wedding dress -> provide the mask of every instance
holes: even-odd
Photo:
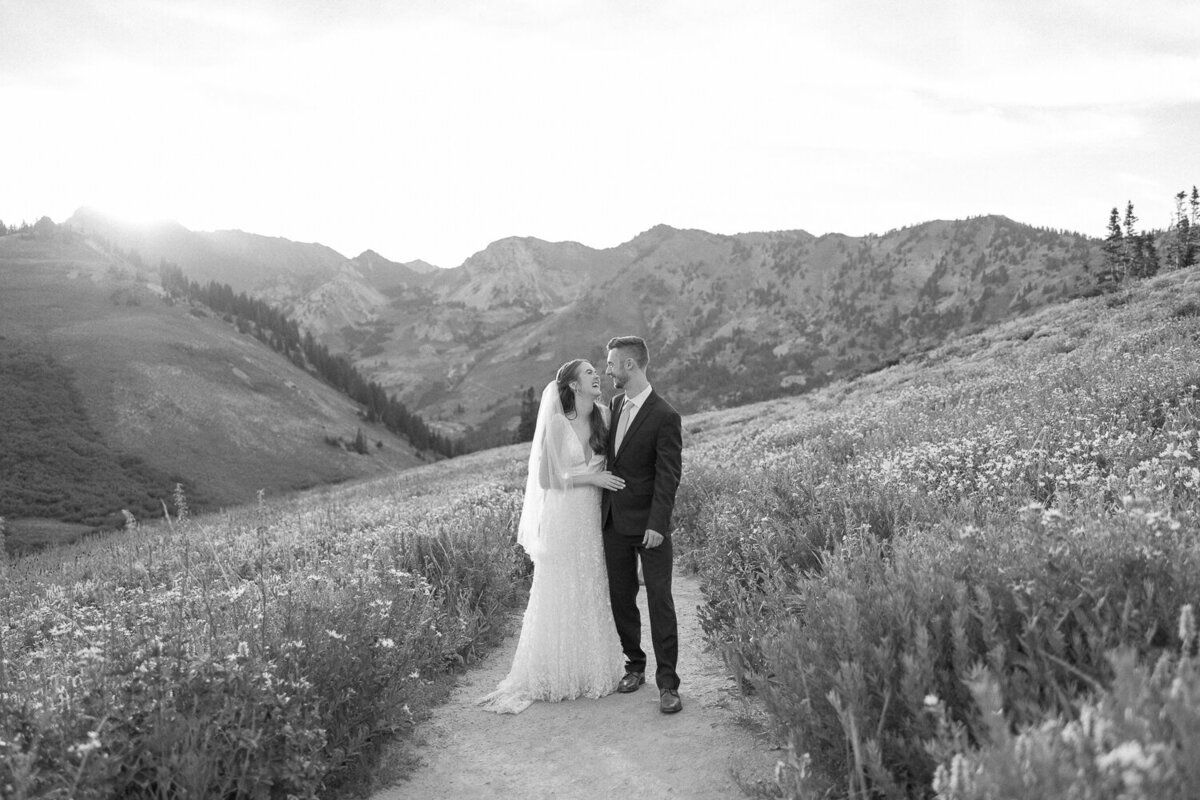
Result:
[[[485,709],[501,713],[518,713],[537,700],[554,702],[584,697],[595,699],[613,692],[623,672],[624,660],[611,612],[602,543],[600,507],[601,488],[589,485],[573,485],[572,477],[604,470],[605,456],[595,454],[576,436],[562,410],[555,382],[544,390],[531,451],[528,480],[518,539],[534,561],[534,575],[515,656],[506,679],[479,702]]]

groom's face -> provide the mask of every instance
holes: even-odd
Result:
[[[625,359],[620,349],[614,349],[608,351],[605,373],[613,379],[614,387],[618,390],[623,389],[629,377],[628,371],[625,367]]]

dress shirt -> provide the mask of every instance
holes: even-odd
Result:
[[[620,412],[620,417],[614,443],[614,453],[619,452],[624,437],[631,423],[637,412],[647,399],[653,388],[648,384],[638,395],[631,397],[627,395]]]

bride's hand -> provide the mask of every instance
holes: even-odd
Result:
[[[625,486],[625,481],[621,478],[613,474],[609,471],[603,471],[594,474],[595,480],[595,485],[603,489],[614,491],[622,490]]]

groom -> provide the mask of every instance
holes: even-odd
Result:
[[[625,489],[603,492],[602,508],[603,540],[613,616],[626,659],[626,673],[618,685],[618,692],[633,692],[645,681],[646,655],[641,646],[641,619],[637,604],[639,555],[646,589],[661,711],[670,714],[682,710],[676,666],[678,648],[677,621],[671,592],[673,551],[670,535],[671,517],[681,472],[681,419],[679,413],[653,390],[646,377],[649,355],[644,339],[626,335],[609,340],[606,373],[624,393],[614,397],[607,451],[607,469],[625,481]]]

